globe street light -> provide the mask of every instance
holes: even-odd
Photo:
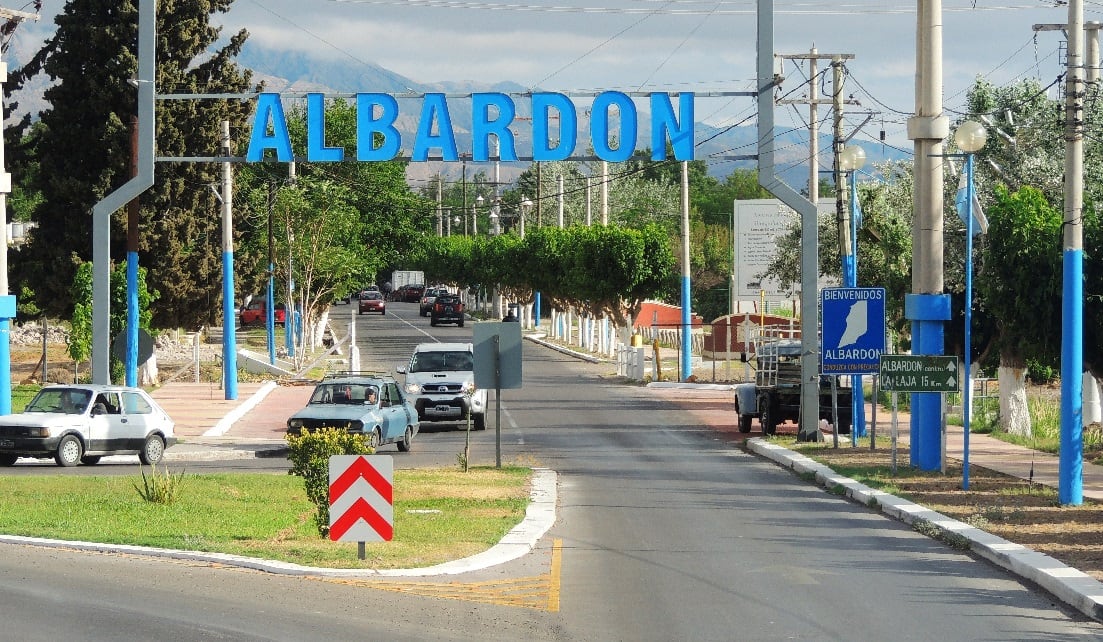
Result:
[[[959,126],[954,135],[955,144],[965,153],[964,190],[960,186],[955,200],[959,215],[963,217],[966,228],[965,245],[964,357],[966,374],[963,401],[963,490],[969,490],[969,444],[972,404],[971,329],[972,287],[972,263],[974,223],[981,213],[974,210],[975,193],[973,176],[974,166],[974,154],[986,145],[987,133],[983,125],[975,121],[965,121]]]
[[[500,232],[500,197],[495,197],[494,205],[492,205],[488,216],[490,229],[488,233],[492,236],[497,236]]]
[[[839,165],[848,178],[850,203],[849,214],[848,237],[843,244],[844,248],[842,260],[843,283],[844,287],[857,287],[857,228],[862,224],[856,189],[857,176],[856,172],[865,164],[866,154],[863,148],[857,145],[848,145],[840,152]],[[851,434],[852,446],[857,446],[857,438],[865,435],[864,392],[861,375],[852,375],[852,423]]]

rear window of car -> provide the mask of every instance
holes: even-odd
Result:
[[[364,293],[361,298],[367,300],[377,300],[382,299],[382,295],[378,292],[373,291],[369,291]]]

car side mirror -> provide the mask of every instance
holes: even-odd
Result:
[[[404,365],[400,365],[395,368],[397,373],[401,374],[405,374],[407,371],[407,367]]]

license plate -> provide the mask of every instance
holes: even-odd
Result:
[[[10,440],[0,440],[0,448],[9,448],[14,447],[14,441]]]
[[[437,405],[434,409],[438,412],[451,412],[452,408],[451,406],[447,405]]]
[[[444,311],[450,313],[454,311],[453,310],[452,306],[446,306]]]

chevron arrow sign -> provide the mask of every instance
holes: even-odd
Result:
[[[329,496],[330,540],[337,541],[374,542],[393,540],[393,458],[388,455],[378,456],[336,455],[329,458]]]

